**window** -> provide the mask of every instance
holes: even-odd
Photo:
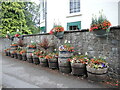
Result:
[[[78,22],[73,22],[67,23],[67,30],[77,30],[81,29],[81,21],[76,21]]]
[[[70,0],[70,13],[73,13],[80,12],[80,0]]]

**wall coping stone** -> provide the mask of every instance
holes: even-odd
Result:
[[[63,33],[71,33],[84,32],[89,32],[89,29],[83,29],[79,30],[74,30],[66,31]],[[23,35],[23,37],[34,36],[45,35],[49,35],[49,33],[42,33],[38,34],[35,34]],[[116,30],[120,30],[120,25],[116,26],[112,26],[111,25],[110,30],[114,30],[112,29]]]

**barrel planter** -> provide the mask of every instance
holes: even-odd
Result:
[[[91,67],[87,65],[86,67],[87,69],[88,79],[89,79],[93,81],[98,81],[96,82],[100,81],[98,82],[103,81],[104,81],[107,76],[107,74],[108,68],[101,68],[95,69],[97,68],[91,68]]]
[[[27,55],[27,60],[29,63],[33,63],[33,58],[31,54],[32,53],[28,53],[28,51],[26,55]]]
[[[66,51],[59,51],[58,63],[59,67],[59,71],[63,73],[68,73],[66,74],[71,73],[71,66],[69,60],[68,62],[68,58],[70,58],[73,54],[73,53]]]
[[[10,54],[8,54],[12,57],[10,58],[14,58],[14,54],[12,52],[17,49],[17,46],[11,46],[10,50]]]
[[[5,51],[5,55],[8,56],[8,51]]]
[[[74,75],[80,76],[85,75],[86,75],[86,65],[81,63],[71,63],[72,73]]]
[[[22,60],[22,55],[18,53],[17,55],[19,60]]]
[[[8,56],[11,56],[10,51],[8,51]]]
[[[40,62],[40,65],[43,67],[48,67],[48,60],[44,58],[39,58]]]
[[[66,51],[59,51],[59,57],[70,57],[74,54],[72,52]]]
[[[17,59],[18,57],[17,53],[14,53],[14,58]]]
[[[22,56],[22,60],[24,61],[28,60],[27,59],[26,53],[23,53]]]
[[[31,48],[27,49],[27,54],[26,52],[27,60],[29,63],[33,63],[33,59],[32,54],[35,50],[35,48]]]
[[[53,59],[48,59],[49,68],[52,69],[57,69],[58,67],[58,58],[51,58]]]
[[[10,57],[13,58],[14,58],[14,54],[12,52]]]
[[[40,63],[39,58],[38,56],[34,55],[33,56],[33,63],[37,65]]]

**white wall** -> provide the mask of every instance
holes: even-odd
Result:
[[[83,16],[82,17],[83,19],[82,24],[82,28],[89,28],[91,22],[92,14],[96,14],[98,17],[99,11],[103,9],[103,12],[107,18],[112,24],[114,26],[118,25],[118,2],[117,4],[118,0],[112,0],[114,1],[110,0],[83,0],[81,1],[82,5],[81,3],[81,8]]]
[[[48,2],[47,7],[47,30],[48,32],[52,29],[54,22],[61,24],[63,27],[66,27],[66,18],[67,8],[65,7],[69,6],[67,4],[67,0],[47,0],[47,4]]]

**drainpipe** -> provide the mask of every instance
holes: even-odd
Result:
[[[45,30],[47,33],[47,0],[45,0]]]

